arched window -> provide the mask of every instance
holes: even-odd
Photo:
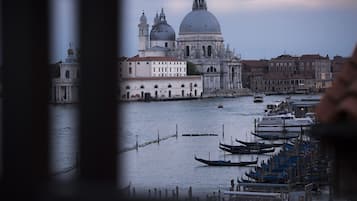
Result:
[[[155,85],[154,88],[158,88],[158,85]]]
[[[140,88],[143,89],[144,89],[144,85],[141,85]]]
[[[195,82],[194,87],[197,87],[197,84]]]
[[[183,84],[180,86],[183,88],[186,86]]]
[[[190,56],[190,47],[188,46],[186,46],[186,57]]]
[[[208,67],[207,72],[210,72],[210,68],[209,69]]]
[[[172,88],[172,85],[170,84],[169,83],[168,88]]]
[[[168,42],[165,42],[165,47],[168,47]]]
[[[65,76],[67,79],[70,78],[70,72],[68,70],[65,72]]]
[[[216,68],[214,68],[214,72],[217,72]]]
[[[210,68],[210,72],[214,72],[212,65]]]
[[[132,68],[130,66],[129,68],[129,74],[133,73],[132,72]]]
[[[126,89],[129,90],[130,88],[130,86],[126,86]]]
[[[208,47],[207,54],[210,58],[212,54],[212,46],[209,45]]]
[[[203,54],[203,56],[206,56],[206,50],[205,46],[202,46]]]

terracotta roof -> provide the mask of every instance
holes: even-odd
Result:
[[[323,123],[331,123],[339,121],[348,121],[357,122],[357,46],[354,51],[353,56],[344,64],[341,72],[338,76],[332,87],[327,90],[325,94],[320,103],[316,109],[317,118]]]
[[[273,61],[276,60],[292,60],[300,58],[296,56],[290,56],[292,55],[283,54],[285,55],[281,55],[275,58],[270,59]]]
[[[119,56],[118,61],[121,62],[127,60],[128,58],[124,56],[120,57]]]
[[[179,61],[183,62],[185,60],[181,60],[177,58],[173,57],[144,57],[134,56],[136,57],[132,57],[127,60],[130,61],[134,61],[132,62],[141,61]]]
[[[267,60],[241,60],[241,63],[244,65],[251,67],[266,67],[268,66],[268,62],[270,61]]]
[[[186,80],[195,79],[199,79],[202,77],[200,76],[180,76],[178,77],[144,77],[128,78],[123,78],[120,80],[125,81],[131,81],[131,80],[135,81],[140,80],[140,81],[151,80]]]

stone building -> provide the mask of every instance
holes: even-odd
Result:
[[[328,55],[325,57],[321,56],[317,54],[312,54],[308,55],[302,55],[300,58],[299,63],[299,67],[301,72],[312,72],[315,82],[315,90],[319,92],[323,91],[330,87],[332,83],[331,62]]]
[[[244,72],[243,76],[247,80],[250,82],[249,86],[252,91],[263,92],[267,94],[306,93],[322,91],[329,87],[332,81],[331,70],[331,62],[327,56],[323,57],[319,55],[306,55],[299,56],[281,55],[268,61],[268,67],[264,68],[264,63],[257,61],[249,61],[243,62]],[[252,69],[260,69],[255,72],[251,72]],[[262,69],[267,69],[266,72]]]
[[[79,100],[79,87],[80,67],[78,61],[78,57],[75,53],[70,44],[70,47],[67,52],[67,58],[63,62],[61,61],[55,64],[51,65],[51,71],[52,77],[50,91],[50,102],[53,103],[61,103],[59,104],[68,103],[77,103]]]
[[[202,98],[202,80],[201,76],[187,76],[187,65],[186,61],[178,59],[174,57],[144,57],[136,56],[131,58],[126,58],[120,61],[119,66],[119,76],[120,80],[119,91],[119,100],[159,100],[182,99]]]
[[[347,57],[338,56],[334,56],[333,60],[331,62],[331,66],[332,78],[333,82],[337,77],[338,75],[342,70],[342,66],[347,62],[349,58]]]
[[[225,46],[224,41],[219,22],[215,16],[208,10],[206,0],[194,0],[193,2],[192,11],[185,16],[180,25],[179,32],[179,36],[177,40],[177,46],[176,53],[179,58],[187,60],[195,64],[203,76],[204,93],[210,93],[218,91],[233,90],[238,90],[242,88],[241,77],[241,68],[240,59],[229,47],[229,45]]]
[[[219,22],[216,18],[207,8],[207,4],[205,0],[193,0],[192,11],[185,16],[180,25],[177,41],[175,31],[167,22],[165,13],[162,8],[160,15],[157,13],[150,31],[146,16],[143,12],[138,25],[139,31],[139,57],[175,57],[182,60],[189,61],[195,64],[198,71],[202,74],[203,80],[203,89],[205,94],[229,91],[229,92],[236,91],[242,88],[241,77],[241,68],[240,59],[229,46],[225,46]]]
[[[259,83],[263,83],[258,80],[262,80],[264,75],[268,72],[268,60],[243,60],[241,61],[242,65],[242,84],[243,88],[247,88],[252,90],[253,91],[257,91],[257,90],[262,88],[264,86],[255,86]]]

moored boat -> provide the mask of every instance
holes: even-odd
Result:
[[[263,139],[268,140],[290,139],[299,137],[299,133],[295,133],[277,132],[262,132],[256,133],[252,132],[251,134],[255,136],[259,137]]]
[[[268,149],[248,149],[250,148],[242,149],[231,149],[226,147],[220,146],[219,148],[224,151],[234,154],[262,154],[274,152],[275,150],[274,148]]]
[[[262,103],[263,101],[263,95],[261,94],[256,94],[255,93],[253,102],[256,103]]]
[[[256,165],[258,161],[258,159],[256,159],[255,161],[251,161],[233,162],[229,161],[231,160],[226,161],[222,160],[206,160],[201,158],[197,158],[196,155],[194,158],[195,160],[208,165],[211,166],[241,166]]]
[[[240,143],[248,147],[259,147],[263,148],[264,146],[264,148],[279,147],[283,145],[283,143],[277,143],[267,144],[263,142],[247,142],[236,139],[236,142]]]

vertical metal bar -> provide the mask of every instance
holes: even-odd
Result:
[[[2,189],[15,201],[19,198],[32,199],[35,194],[39,192],[39,188],[48,181],[48,85],[49,81],[48,48],[48,11],[47,0],[30,0],[26,1],[16,0],[3,0],[1,7],[3,40],[3,109],[2,113],[3,129],[2,151],[3,157],[3,185]]]
[[[80,153],[80,180],[87,182],[96,182],[100,181],[113,186],[117,183],[117,152],[118,148],[117,137],[117,132],[118,114],[116,97],[117,87],[117,59],[118,55],[117,46],[117,30],[119,25],[117,11],[117,0],[107,0],[103,1],[91,0],[80,0],[80,19],[81,59],[80,57],[81,69],[80,98],[80,135],[79,139]]]

